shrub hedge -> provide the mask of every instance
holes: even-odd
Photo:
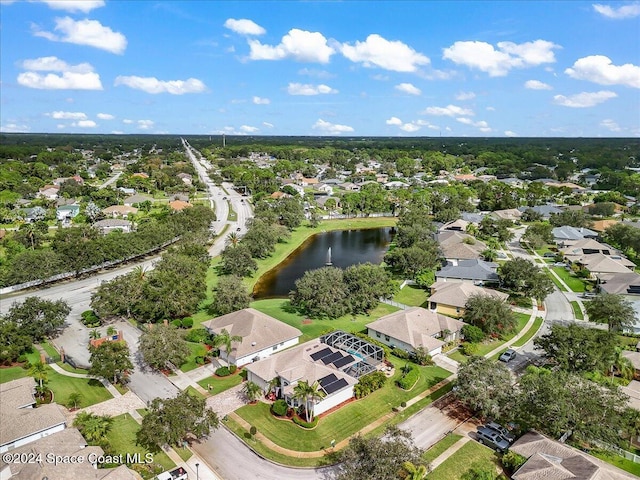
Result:
[[[286,416],[289,407],[288,406],[285,400],[281,399],[277,399],[273,404],[271,408],[272,413],[277,416]]]
[[[407,390],[411,389],[419,379],[420,373],[418,367],[414,365],[410,365],[408,369],[405,372],[401,379],[399,379],[397,383],[402,389]]]
[[[231,373],[229,367],[223,366],[224,367],[220,367],[214,371],[217,376],[229,376]]]
[[[293,422],[300,426],[304,428],[310,429],[315,427],[318,423],[318,417],[314,417],[311,422],[307,422],[302,418],[294,414],[293,418]]]

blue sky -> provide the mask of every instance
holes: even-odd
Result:
[[[546,137],[640,136],[640,2],[524,1],[252,1],[0,0],[0,127],[3,132],[224,134],[274,135]]]

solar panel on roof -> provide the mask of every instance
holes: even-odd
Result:
[[[331,349],[327,347],[311,355],[311,358],[315,361],[316,361],[327,355],[331,354],[332,350]]]
[[[325,356],[321,359],[324,364],[326,365],[332,363],[337,360],[343,357],[343,355],[339,352],[335,352],[330,355]]]
[[[325,387],[323,387],[327,394],[328,395],[329,395],[339,390],[348,385],[348,382],[344,379],[340,379],[330,384]]]
[[[323,387],[338,380],[338,379],[335,374],[331,374],[324,377],[319,380],[320,385]]]
[[[349,355],[346,356],[333,362],[333,364],[336,368],[340,368],[354,361],[355,360],[353,356]]]

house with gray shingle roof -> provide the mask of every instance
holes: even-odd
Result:
[[[519,210],[523,213],[528,210],[532,210],[537,213],[541,215],[545,219],[549,219],[552,214],[557,214],[562,213],[562,209],[555,205],[548,204],[546,205],[542,205],[530,207],[519,207]]]
[[[498,264],[477,259],[463,260],[454,263],[449,263],[435,273],[436,281],[466,281],[478,285],[496,283],[500,282],[497,272]]]
[[[438,234],[437,238],[443,257],[449,261],[455,261],[469,259],[477,259],[481,257],[482,252],[488,248],[486,244],[465,233],[458,231],[453,231],[449,230]]]
[[[598,236],[598,232],[585,228],[580,228],[564,225],[566,226],[557,227],[553,228],[552,232],[555,242],[559,248],[564,248],[570,246],[583,239],[596,239]]]

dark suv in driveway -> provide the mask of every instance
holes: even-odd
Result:
[[[484,426],[482,426],[477,428],[476,436],[479,442],[502,453],[508,450],[510,443],[504,438],[496,431]]]
[[[511,432],[501,425],[495,422],[489,422],[483,426],[486,427],[497,432],[505,439],[511,444],[515,440],[515,436]]]

